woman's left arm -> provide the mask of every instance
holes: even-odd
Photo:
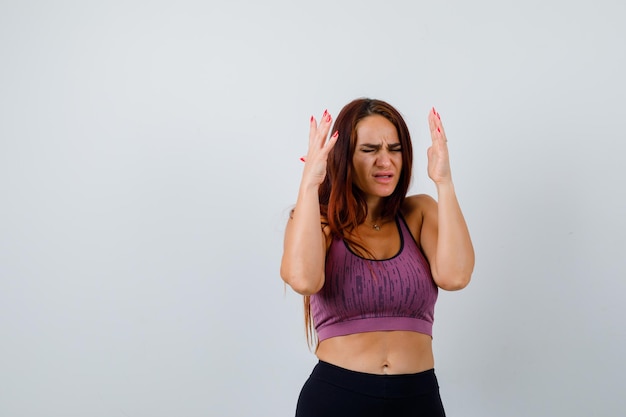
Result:
[[[438,113],[433,108],[428,117],[432,140],[432,144],[428,151],[428,175],[436,184],[438,196],[438,202],[430,199],[428,203],[423,205],[423,220],[420,238],[422,247],[429,261],[435,283],[441,288],[447,290],[459,290],[468,285],[473,271],[475,258],[474,251],[469,232],[456,195],[451,175],[447,143],[447,139]]]

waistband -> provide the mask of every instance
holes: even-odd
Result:
[[[320,360],[313,369],[310,378],[317,379],[344,389],[366,395],[387,398],[397,398],[414,396],[434,391],[438,391],[439,387],[434,369],[412,374],[386,375],[372,374],[354,371],[343,368]]]

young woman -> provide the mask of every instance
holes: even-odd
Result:
[[[383,100],[357,99],[346,105],[338,115],[330,136],[332,117],[325,111],[319,123],[311,116],[308,151],[296,204],[286,228],[281,274],[284,281],[304,297],[307,336],[317,335],[316,354],[319,361],[301,391],[296,412],[297,417],[402,416],[445,416],[434,371],[432,344],[433,313],[438,289],[460,290],[469,283],[474,264],[473,246],[455,193],[450,170],[446,135],[439,115],[433,108],[428,117],[432,140],[428,153],[428,174],[437,186],[438,200],[426,195],[406,196],[411,179],[412,163],[412,146],[407,126],[399,112]]]

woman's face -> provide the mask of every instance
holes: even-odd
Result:
[[[353,181],[356,186],[368,196],[377,197],[386,197],[392,194],[398,184],[402,168],[402,150],[397,131],[394,125],[384,117],[379,115],[371,115],[359,121],[356,127],[357,137],[356,145],[353,157],[353,164],[354,172]]]

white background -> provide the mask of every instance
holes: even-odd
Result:
[[[412,193],[435,193],[426,174],[427,112],[434,105],[441,114],[448,134],[456,188],[474,240],[477,262],[471,285],[459,293],[440,292],[434,332],[436,367],[448,416],[622,416],[626,413],[624,297],[626,293],[624,159],[626,148],[626,40],[625,8],[622,1],[343,1],[126,1],[1,1],[0,7],[0,416],[74,416],[291,416],[300,389],[316,360],[305,344],[300,296],[284,288],[278,273],[285,220],[296,197],[311,113],[319,117],[326,107],[334,116],[349,100],[364,96],[387,100],[403,113],[412,131],[416,157]]]

